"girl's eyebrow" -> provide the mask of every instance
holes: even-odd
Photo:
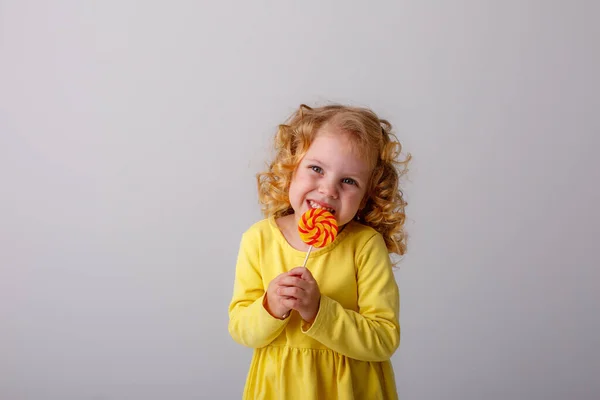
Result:
[[[313,158],[309,158],[307,159],[306,160],[306,161],[322,165],[326,167],[327,167],[327,164],[317,159]]]

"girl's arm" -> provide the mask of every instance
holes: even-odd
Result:
[[[236,266],[233,297],[229,307],[229,332],[233,339],[240,344],[253,348],[264,347],[273,341],[284,329],[289,319],[280,320],[270,315],[263,305],[263,301],[266,301],[266,293],[260,271],[257,252],[258,244],[246,232],[242,238]]]
[[[362,250],[358,253],[357,260],[358,312],[346,309],[338,302],[322,294],[319,309],[313,324],[303,324],[303,332],[335,351],[345,356],[362,361],[382,361],[389,360],[399,345],[400,340],[399,311],[399,292],[390,263],[389,256],[383,237],[378,234],[370,238]]]

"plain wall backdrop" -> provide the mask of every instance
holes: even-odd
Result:
[[[235,399],[241,396],[252,351],[231,340],[227,327],[236,256],[242,232],[260,218],[254,175],[265,167],[276,127],[302,103],[317,105],[338,102],[367,106],[391,122],[406,151],[414,156],[407,182],[409,250],[396,273],[401,292],[402,343],[393,358],[400,398],[411,400],[454,399],[597,399],[600,395],[600,255],[600,196],[599,3],[594,1],[214,1],[0,1],[0,400],[92,400]]]

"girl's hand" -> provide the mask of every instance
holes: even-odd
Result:
[[[266,299],[264,303],[263,303],[266,310],[273,316],[280,319],[285,319],[289,314],[291,307],[284,305],[283,301],[289,298],[284,296],[279,293],[279,289],[283,287],[281,283],[283,279],[289,277],[287,272],[279,275],[270,282],[266,294]]]
[[[297,310],[305,322],[312,323],[316,317],[319,307],[321,294],[317,283],[309,270],[303,267],[297,267],[288,272],[286,277],[280,279],[281,287],[277,290],[280,295],[284,297],[282,304],[289,308]]]

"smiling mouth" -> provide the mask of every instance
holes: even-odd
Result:
[[[306,201],[308,202],[309,207],[313,208],[314,209],[323,209],[335,215],[335,211],[333,208],[325,207],[316,202],[315,202],[311,200]]]

